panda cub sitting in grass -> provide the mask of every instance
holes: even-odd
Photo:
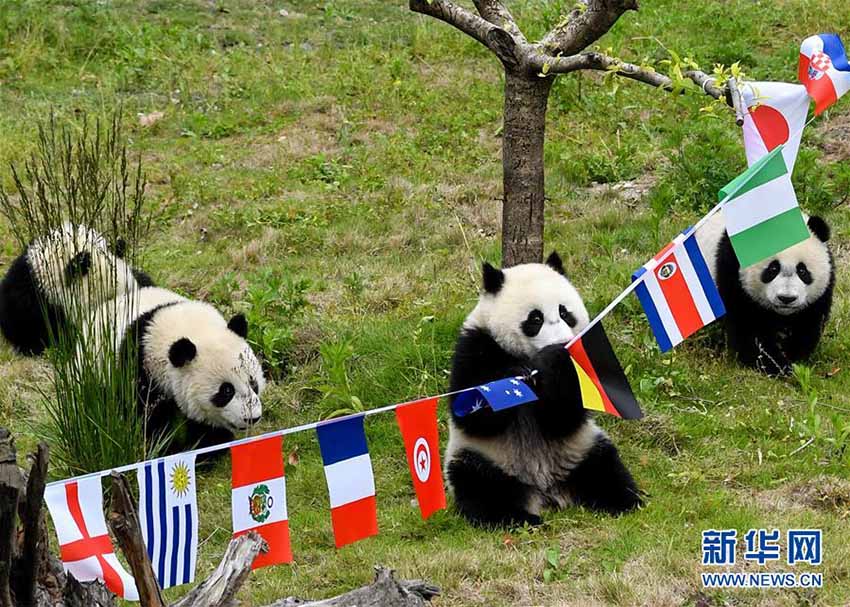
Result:
[[[698,230],[697,238],[701,251],[707,262],[726,308],[724,322],[728,345],[736,354],[741,363],[755,368],[769,375],[785,375],[791,373],[791,364],[809,358],[817,346],[831,310],[835,277],[832,255],[829,246],[830,228],[822,218],[813,216],[807,218],[810,238],[748,268],[741,268],[726,231],[723,215],[717,214]]]
[[[640,493],[609,437],[597,427],[583,407],[578,377],[565,345],[589,320],[583,301],[565,275],[558,253],[552,253],[545,264],[524,264],[502,270],[483,264],[483,291],[477,305],[465,320],[454,355],[450,389],[454,391],[507,377],[534,374],[529,382],[539,401],[497,412],[486,408],[459,418],[452,413],[446,457],[446,477],[459,512],[473,524],[492,526],[539,524],[543,508],[561,508],[573,504],[613,514],[628,512],[641,504]]]
[[[248,328],[244,315],[238,314],[228,321],[209,304],[188,299],[165,289],[148,286],[106,303],[91,317],[85,347],[103,355],[117,355],[121,364],[135,364],[139,409],[146,417],[146,432],[150,438],[171,434],[170,452],[219,444],[233,439],[235,431],[244,430],[258,422],[262,413],[261,395],[266,385],[260,363],[246,340]]]
[[[58,338],[59,328],[67,328],[69,322],[79,322],[91,308],[115,296],[135,289],[151,282],[147,276],[129,267],[124,261],[124,244],[119,240],[114,251],[110,249],[105,238],[90,227],[66,223],[34,240],[10,266],[0,285],[0,331],[19,353],[26,355],[37,355],[42,353],[50,340]]]

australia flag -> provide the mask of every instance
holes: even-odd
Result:
[[[537,396],[525,382],[517,378],[509,378],[488,383],[468,390],[457,395],[454,400],[452,406],[455,415],[462,417],[488,406],[495,412],[537,400]]]

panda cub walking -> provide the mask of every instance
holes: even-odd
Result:
[[[145,287],[106,303],[92,315],[84,348],[95,348],[98,354],[118,355],[122,364],[135,364],[139,412],[146,416],[146,432],[150,438],[174,432],[169,448],[171,452],[219,444],[233,439],[235,431],[244,430],[259,421],[262,413],[261,395],[266,385],[260,362],[246,340],[248,329],[246,318],[239,313],[228,321],[208,303],[190,300],[163,288]]]
[[[450,383],[453,391],[512,376],[525,375],[537,371],[530,381],[539,401],[497,412],[486,408],[461,418],[452,414],[446,457],[446,477],[460,514],[476,525],[493,526],[541,522],[540,514],[543,508],[560,508],[573,504],[613,514],[628,512],[641,504],[640,492],[609,437],[595,425],[583,407],[578,377],[564,344],[588,324],[589,317],[581,297],[565,276],[560,256],[553,252],[544,264],[524,264],[502,270],[483,264],[483,292],[475,309],[467,317],[456,346]]]
[[[835,277],[832,256],[829,248],[830,228],[822,218],[815,216],[806,218],[811,237],[770,258],[746,268],[741,268],[726,231],[723,216],[717,213],[697,233],[697,239],[727,310],[724,321],[728,344],[743,364],[759,369],[769,375],[784,375],[791,372],[791,363],[809,358],[818,344],[831,310]]]

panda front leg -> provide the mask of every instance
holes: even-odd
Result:
[[[752,327],[752,320],[748,325],[744,319],[728,318],[726,322],[727,337],[731,348],[735,351],[740,362],[745,365],[756,369],[770,376],[786,375],[790,373],[791,367],[787,357],[779,346],[778,337],[775,333],[768,330],[761,330],[757,327]]]
[[[447,467],[447,477],[454,496],[455,505],[460,514],[473,524],[484,527],[505,527],[527,523],[531,525],[539,525],[542,521],[538,513],[529,511],[534,493],[534,489],[513,476],[506,473],[485,456],[468,449],[463,449],[453,456]]]
[[[641,493],[630,473],[623,463],[615,446],[604,434],[600,434],[593,446],[578,466],[572,470],[562,486],[574,504],[593,510],[616,515],[631,511],[642,505]]]

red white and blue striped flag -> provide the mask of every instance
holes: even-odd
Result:
[[[316,428],[329,492],[333,530],[337,548],[377,534],[378,530],[374,478],[364,430],[364,417],[361,415],[324,423]]]
[[[837,34],[829,33],[815,35],[805,39],[801,45],[798,72],[798,77],[816,103],[815,114],[819,115],[850,89],[850,67],[843,43]]]
[[[651,260],[632,275],[633,281],[649,273],[635,289],[662,352],[666,352],[704,326],[725,314],[725,308],[697,243],[694,231],[689,228],[669,244]]]

